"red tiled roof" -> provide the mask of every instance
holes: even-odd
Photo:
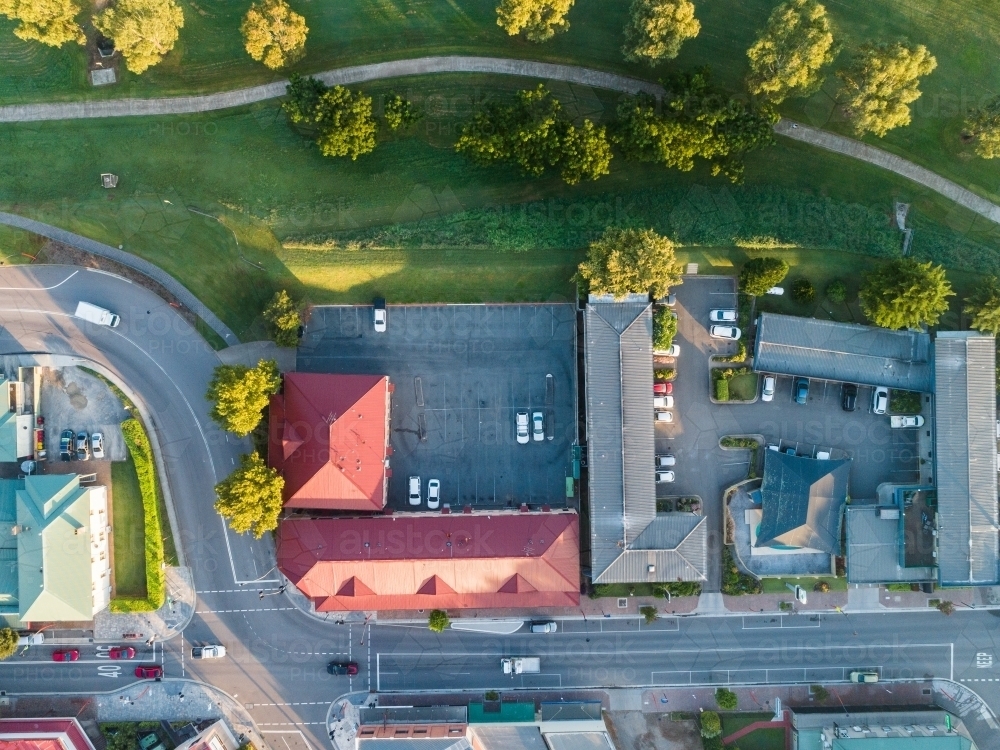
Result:
[[[579,602],[579,529],[575,512],[505,512],[486,514],[404,514],[358,518],[292,519],[281,522],[278,537],[278,563],[282,573],[315,603],[317,611],[455,608],[555,607],[576,606]]]
[[[75,718],[41,718],[39,719],[0,719],[0,750],[94,750],[94,747]]]
[[[270,406],[268,464],[282,474],[285,480],[285,506],[291,508],[382,511],[386,501],[385,461],[388,438],[388,377],[372,375],[343,375],[300,373],[287,373],[284,377],[283,393],[272,397]]]

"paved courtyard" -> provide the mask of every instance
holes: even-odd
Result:
[[[389,507],[407,510],[407,477],[420,475],[425,498],[428,479],[440,479],[442,500],[455,508],[465,505],[515,508],[520,504],[566,506],[565,479],[571,467],[571,446],[577,438],[575,309],[570,304],[537,304],[529,305],[441,305],[389,306],[387,332],[374,333],[371,306],[327,306],[314,308],[298,356],[298,371],[388,375],[395,388],[392,398]],[[515,438],[515,413],[541,411],[545,419],[545,439],[518,445]]]

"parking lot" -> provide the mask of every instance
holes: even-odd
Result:
[[[441,305],[389,306],[387,331],[374,332],[371,306],[327,306],[314,308],[298,353],[298,371],[388,375],[395,388],[392,396],[389,507],[408,511],[406,478],[420,475],[424,488],[431,477],[441,480],[441,500],[454,508],[464,505],[514,507],[522,503],[565,507],[565,478],[571,462],[571,446],[577,438],[575,309],[569,304],[538,304],[530,305]],[[520,411],[544,413],[544,440],[518,444],[515,435],[515,414]]]

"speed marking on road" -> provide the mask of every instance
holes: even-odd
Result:
[[[976,667],[982,669],[991,668],[993,663],[993,655],[985,652],[978,652],[976,655]]]
[[[105,665],[101,664],[97,668],[99,676],[113,678],[117,678],[121,676],[121,668],[119,665],[109,664]]]

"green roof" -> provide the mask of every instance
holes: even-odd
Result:
[[[524,722],[535,722],[535,707],[533,702],[503,702],[499,704],[500,710],[496,712],[486,711],[483,703],[473,702],[468,705],[468,720],[470,724]]]
[[[15,481],[1,481],[0,486],[0,614],[18,614],[18,579],[17,556],[17,541],[12,529],[16,522],[16,491],[21,482]]]
[[[8,410],[0,413],[0,462],[17,462],[17,417],[15,413]],[[0,381],[0,388],[4,384]]]
[[[878,737],[837,739],[832,742],[832,750],[970,750],[972,743],[970,739],[955,733],[948,733],[941,736]]]

